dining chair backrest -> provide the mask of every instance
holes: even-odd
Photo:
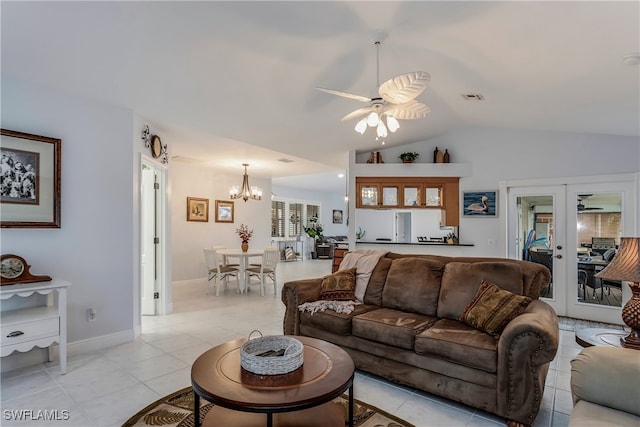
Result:
[[[264,252],[262,264],[263,270],[275,270],[276,267],[279,260],[279,250],[274,247],[267,247]]]
[[[219,249],[206,248],[202,251],[204,251],[205,265],[206,263],[207,270],[214,270],[219,271],[219,263],[217,251]]]

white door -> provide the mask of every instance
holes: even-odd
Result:
[[[530,261],[537,259],[532,256],[539,254],[541,264],[546,259],[551,265],[544,264],[552,271],[552,284],[547,288],[543,289],[541,295],[545,301],[553,307],[557,314],[567,316],[567,290],[565,285],[568,281],[566,241],[566,221],[559,220],[566,217],[566,191],[564,185],[542,186],[514,187],[508,189],[508,257]],[[546,234],[542,236],[534,231],[544,230]]]
[[[575,183],[547,186],[514,186],[508,188],[508,257],[543,263],[546,255],[551,257],[552,283],[549,289],[543,289],[541,297],[553,307],[558,315],[621,324],[620,308],[629,297],[629,291],[616,282],[604,282],[594,276],[610,262],[604,256],[607,249],[614,249],[620,242],[620,237],[634,235],[635,199],[633,181],[613,181],[607,178],[597,179],[593,177],[589,183]],[[531,236],[531,230],[546,230],[546,236]]]
[[[141,173],[141,240],[140,244],[141,248],[141,315],[157,315],[157,295],[158,290],[157,273],[157,252],[155,243],[157,226],[156,198],[156,172],[154,168],[147,164],[143,163]]]

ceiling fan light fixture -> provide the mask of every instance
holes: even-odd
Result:
[[[387,126],[388,128],[392,133],[399,129],[400,125],[398,121],[395,117],[388,115],[387,118]]]
[[[382,120],[380,120],[378,125],[377,128],[377,136],[383,138],[387,137],[388,134],[387,129]]]
[[[367,128],[367,118],[363,118],[357,123],[354,129],[359,133],[363,135]]]
[[[374,111],[369,114],[367,118],[367,123],[369,127],[374,127],[378,126],[379,121],[380,122],[378,114]]]

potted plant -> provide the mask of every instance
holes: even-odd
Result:
[[[242,243],[241,246],[243,252],[247,252],[248,250],[248,244],[252,236],[253,232],[253,230],[249,230],[248,226],[244,224],[240,224],[242,225],[237,229],[236,228],[236,232],[240,238]]]
[[[399,157],[402,161],[404,163],[412,163],[419,157],[419,153],[415,152],[403,152]]]
[[[313,239],[314,243],[314,250],[311,254],[313,259],[317,258],[315,247],[318,241],[322,241],[324,239],[323,232],[323,226],[318,223],[318,217],[319,216],[315,215],[308,219],[310,224],[309,227],[303,226],[304,230],[309,237]]]

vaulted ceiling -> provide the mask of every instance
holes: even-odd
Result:
[[[475,126],[639,136],[640,68],[623,64],[623,56],[640,51],[640,2],[605,2],[431,1],[417,2],[206,2],[1,2],[1,50],[3,85],[6,75],[130,109],[157,124],[174,160],[216,165],[240,172],[243,161],[251,164],[250,173],[276,177],[296,176],[313,172],[332,173],[344,167],[348,150],[367,151],[381,147],[371,129],[361,136],[352,129],[356,121],[340,122],[340,118],[364,104],[315,90],[323,87],[369,96],[376,92],[376,55],[371,33],[380,29],[388,34],[380,50],[380,81],[414,70],[430,72],[431,84],[418,98],[433,110],[426,119],[401,121],[401,128],[386,139],[387,146],[422,141],[460,127]],[[462,94],[481,93],[485,101],[466,101]],[[280,162],[281,157],[295,160],[291,163]]]

